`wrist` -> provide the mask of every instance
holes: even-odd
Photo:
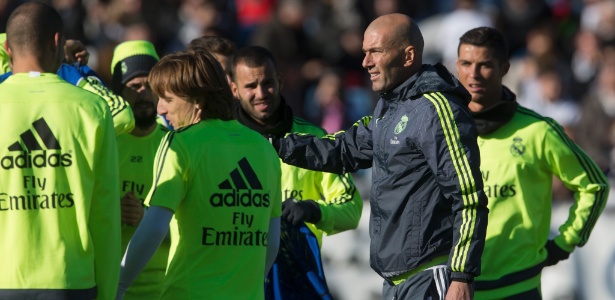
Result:
[[[473,283],[474,279],[474,276],[470,274],[466,273],[458,272],[452,272],[451,275],[451,280],[454,281],[462,282],[467,283]]]
[[[312,200],[305,200],[304,203],[312,208],[309,209],[313,212],[310,214],[310,218],[306,220],[308,222],[313,224],[317,223],[321,220],[322,216],[322,213],[319,205],[316,201]]]

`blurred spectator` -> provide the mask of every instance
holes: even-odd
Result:
[[[540,71],[537,77],[538,91],[537,95],[525,95],[526,98],[520,99],[520,104],[544,116],[552,118],[558,122],[564,129],[568,135],[572,137],[572,128],[578,120],[579,114],[579,109],[578,105],[564,94],[562,90],[562,80],[559,73],[554,68],[549,68]]]
[[[606,42],[611,42],[615,41],[615,1],[609,0],[597,0],[587,1],[588,5],[582,11],[580,24],[582,29],[589,30],[593,32],[602,40]]]
[[[615,141],[614,137],[615,127],[615,60],[604,62],[593,86],[582,100],[580,118],[579,122],[575,128],[575,137],[577,142],[598,164],[602,170],[607,171],[612,167],[611,153],[614,149]]]
[[[396,12],[408,15],[414,19],[419,21],[434,14],[440,13],[442,10],[442,3],[447,1],[414,1],[392,0],[356,0],[357,4],[361,13],[365,20],[365,24],[369,23],[379,16]]]
[[[578,98],[584,95],[590,84],[596,76],[602,63],[601,46],[598,38],[593,32],[586,30],[580,30],[575,37],[575,48],[570,61],[573,82],[573,86],[571,88],[571,94],[574,98]]]
[[[436,16],[440,21],[433,23],[437,28],[432,35],[423,35],[427,43],[433,46],[425,49],[429,51],[436,51],[442,62],[450,72],[456,74],[457,47],[459,42],[459,38],[467,31],[474,28],[486,26],[487,27],[493,27],[494,25],[491,16],[479,9],[475,0],[454,0],[455,8],[453,11],[440,15]]]
[[[5,33],[6,31],[6,26],[8,19],[9,16],[13,11],[16,7],[25,2],[25,0],[2,0],[4,1],[0,1],[0,32]]]
[[[347,128],[347,119],[345,113],[344,92],[343,81],[341,75],[332,69],[327,69],[322,75],[316,85],[308,91],[305,102],[306,106],[305,111],[306,115],[311,122],[318,124],[329,133],[333,133],[343,129]]]
[[[530,30],[545,20],[550,19],[551,13],[548,6],[544,0],[503,0],[498,14],[496,18],[496,26],[502,31],[506,38],[510,49],[510,53],[514,55],[518,51],[524,48],[526,37]]]
[[[553,23],[549,19],[543,23],[533,28],[527,33],[526,40],[525,53],[514,56],[511,60],[511,68],[508,75],[504,78],[504,83],[522,100],[540,97],[540,90],[537,78],[539,71],[549,69],[555,69],[559,74],[565,88],[564,93],[568,93],[567,87],[570,88],[571,76],[569,62],[560,51],[557,42],[557,38]]]
[[[85,13],[85,9],[81,1],[77,0],[52,0],[51,4],[56,10],[60,15],[64,24],[65,32],[67,39],[73,39],[81,41],[86,43],[86,38],[83,25],[84,19],[87,17]]]
[[[185,0],[180,7],[180,14],[183,24],[178,33],[179,38],[185,48],[192,40],[204,35],[205,31],[211,28],[217,27],[220,17],[220,13],[217,8],[214,0]]]
[[[271,21],[273,17],[277,0],[235,0],[234,5],[236,9],[236,13],[238,26],[237,29],[236,42],[239,48],[240,48],[250,43],[251,36],[258,27]]]
[[[307,119],[312,122],[319,125],[329,133],[333,133],[348,128],[355,122],[364,116],[369,115],[373,112],[374,101],[369,90],[363,88],[359,85],[348,80],[343,79],[348,76],[341,70],[328,67],[324,71],[317,82],[307,89],[305,100],[305,106],[304,110]]]
[[[322,71],[322,64],[316,61],[304,66],[310,59],[316,57],[317,49],[313,48],[318,44],[313,38],[304,31],[304,24],[306,17],[305,3],[301,0],[280,0],[276,8],[274,18],[257,28],[252,37],[251,43],[265,48],[271,51],[278,60],[280,73],[284,75],[284,89],[287,102],[297,117],[304,117],[303,106],[303,100],[304,90],[307,80],[315,79]]]

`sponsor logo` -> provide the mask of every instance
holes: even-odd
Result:
[[[230,179],[225,179],[217,186],[222,192],[212,194],[210,198],[210,204],[214,207],[219,207],[223,206],[232,207],[237,207],[241,206],[246,207],[269,207],[270,202],[269,197],[269,193],[262,193],[263,186],[246,158],[244,156],[238,163],[239,168],[233,169],[230,173]]]
[[[67,167],[72,165],[72,155],[69,153],[62,153],[59,142],[49,127],[44,118],[41,118],[32,123],[33,128],[27,130],[21,134],[19,139],[8,147],[9,152],[18,152],[21,154],[9,155],[3,156],[0,160],[0,165],[3,169],[7,170],[15,168],[23,169],[34,168],[57,167]]]

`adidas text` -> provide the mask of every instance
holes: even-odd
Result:
[[[255,207],[269,207],[270,202],[269,199],[269,194],[253,193],[252,190],[248,190],[245,192],[241,192],[237,190],[232,190],[231,192],[225,193],[214,193],[210,198],[210,204],[214,207],[219,207],[224,206],[231,207],[235,207],[239,206],[248,207],[254,206]]]
[[[0,165],[3,169],[7,170],[15,168],[23,169],[51,167],[67,167],[72,165],[72,155],[68,153],[49,153],[49,155],[45,149],[40,154],[33,155],[29,152],[23,152],[19,155],[8,155],[1,158]]]

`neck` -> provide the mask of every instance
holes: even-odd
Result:
[[[34,71],[34,72],[38,72],[45,73],[45,72],[44,68],[40,66],[40,64],[33,62],[29,61],[27,62],[17,62],[13,63],[12,70],[13,73],[26,73]]]
[[[273,134],[282,136],[291,130],[293,122],[293,114],[289,107],[283,102],[280,105],[279,111],[275,115],[277,116],[268,121],[276,120],[276,121],[265,124],[258,122],[250,116],[244,111],[238,102],[235,106],[235,115],[238,121],[249,128],[258,132],[264,135],[268,135]]]
[[[469,109],[473,112],[479,112],[489,108],[496,104],[498,102],[480,103],[472,101],[468,104]]]
[[[34,72],[47,73],[56,73],[59,66],[54,63],[48,62],[47,63],[44,61],[51,61],[49,60],[38,59],[34,57],[18,57],[13,59],[12,70],[13,73],[26,73],[34,71]]]
[[[154,124],[146,128],[141,128],[137,126],[132,130],[130,134],[134,136],[141,137],[147,136],[148,135],[152,132],[153,132],[157,125],[155,122]]]
[[[497,92],[490,96],[483,97],[483,101],[479,102],[471,101],[468,106],[471,111],[476,113],[490,108],[492,107],[501,101],[503,97],[503,90],[501,86],[500,87]]]

